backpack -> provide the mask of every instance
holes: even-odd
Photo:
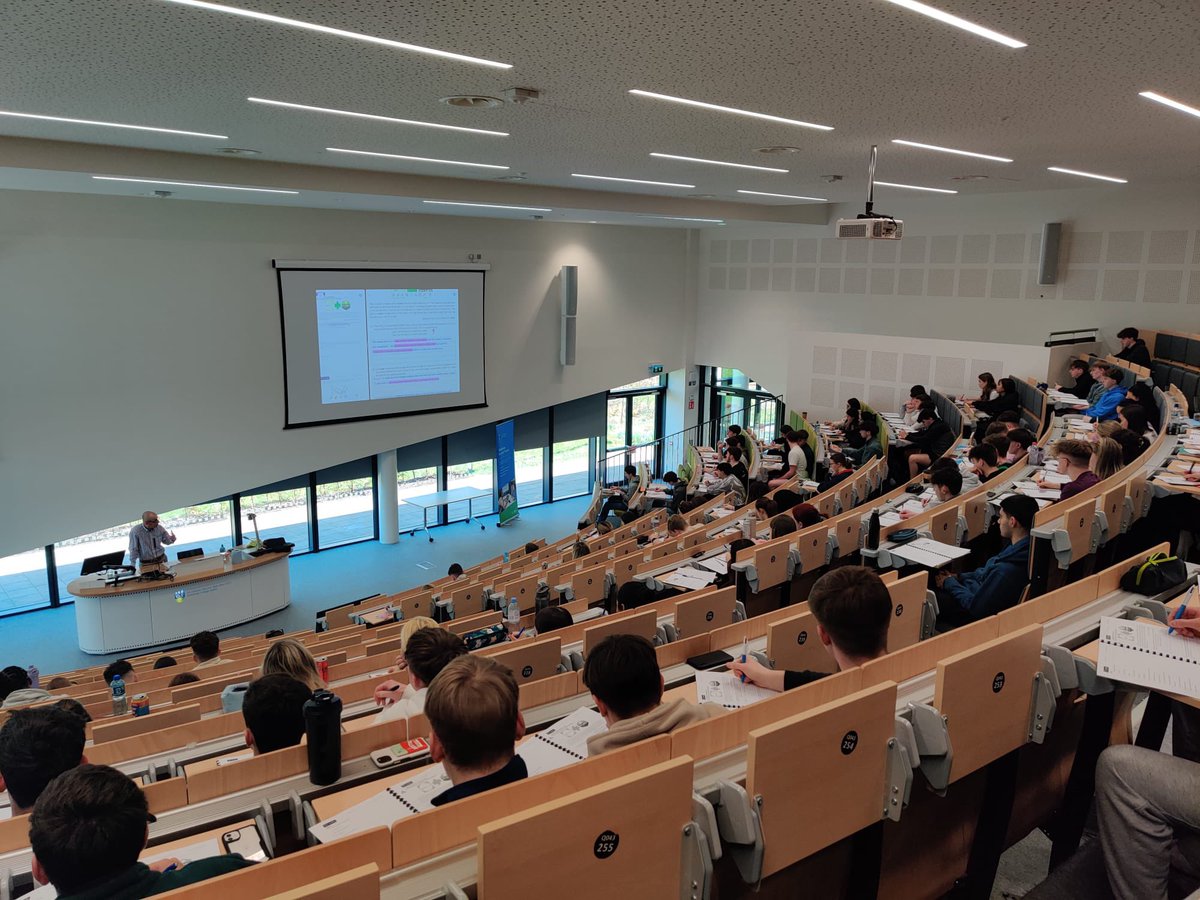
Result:
[[[1188,578],[1185,563],[1177,557],[1158,552],[1147,558],[1144,563],[1134,565],[1121,577],[1120,584],[1121,589],[1147,596],[1152,596],[1162,593],[1171,588],[1183,584]]]

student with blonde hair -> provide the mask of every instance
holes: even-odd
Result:
[[[312,691],[325,689],[326,685],[319,675],[314,657],[304,645],[293,639],[282,639],[271,644],[264,657],[261,669],[262,676],[277,674],[285,675],[302,683]]]
[[[442,626],[431,618],[423,616],[416,616],[411,619],[404,620],[399,636],[400,640],[400,651],[394,661],[395,671],[404,671],[408,668],[404,655],[404,650],[413,634],[424,628],[437,628]],[[403,695],[393,692],[402,691],[407,687],[404,683],[392,679],[388,679],[375,688],[375,697],[377,704],[385,706],[395,702]]]
[[[1118,473],[1124,467],[1124,460],[1122,447],[1117,441],[1109,437],[1102,437],[1092,445],[1092,452],[1090,458],[1089,468],[1101,481]]]
[[[1097,484],[1101,480],[1089,468],[1093,448],[1088,442],[1070,439],[1056,441],[1051,450],[1051,456],[1058,460],[1059,473],[1071,479],[1068,483],[1061,485],[1060,500],[1066,500]]]

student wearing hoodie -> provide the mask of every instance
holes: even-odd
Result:
[[[1134,365],[1146,368],[1151,368],[1151,355],[1144,340],[1140,338],[1138,330],[1132,327],[1125,327],[1117,335],[1122,349],[1115,354],[1116,358]]]

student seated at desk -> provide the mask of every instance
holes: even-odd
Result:
[[[105,766],[85,765],[57,777],[44,792],[31,816],[29,837],[33,854],[32,867],[36,880],[53,884],[60,900],[134,900],[165,892],[254,865],[237,854],[226,854],[189,862],[173,859],[160,860],[150,867],[137,861],[149,837],[148,822],[152,821],[144,793],[130,778],[118,770]]]
[[[998,395],[993,399],[966,403],[966,405],[983,414],[994,417],[1006,411],[1017,411],[1020,407],[1020,399],[1016,386],[1015,380],[1009,377],[1004,377],[998,380]]]
[[[971,572],[954,575],[939,570],[936,577],[936,592],[939,602],[938,628],[943,630],[976,621],[1016,605],[1029,581],[1030,530],[1039,507],[1033,498],[1023,495],[1012,495],[1001,502],[997,518],[1001,537],[1009,541],[1008,546],[981,567]]]
[[[1005,461],[1011,466],[1027,457],[1030,447],[1036,443],[1036,436],[1026,428],[1016,428],[1007,433],[1008,445]]]
[[[1149,426],[1156,433],[1161,430],[1161,418],[1153,387],[1145,382],[1137,381],[1127,389],[1125,400],[1140,405],[1146,413]]]
[[[1122,427],[1151,441],[1155,440],[1158,436],[1157,432],[1150,424],[1147,410],[1139,404],[1131,401],[1126,401],[1119,404],[1117,408],[1118,422]]]
[[[375,689],[375,702],[386,707],[376,716],[375,723],[404,719],[423,712],[429,686],[437,675],[453,660],[467,653],[467,648],[461,637],[436,624],[415,631],[404,644],[403,659],[410,678],[408,685],[401,685],[393,680],[386,681]]]
[[[244,695],[242,713],[246,728],[244,733],[246,745],[257,755],[300,744],[305,732],[303,706],[313,694],[304,684],[288,676],[275,674],[263,676],[251,682]]]
[[[665,504],[668,511],[674,513],[678,511],[679,503],[686,499],[687,483],[680,479],[675,471],[667,471],[663,476],[663,481],[667,485],[669,497]]]
[[[1150,445],[1150,441],[1143,436],[1135,433],[1123,427],[1117,421],[1108,421],[1097,424],[1094,434],[1096,440],[1106,437],[1115,440],[1121,447],[1124,465],[1129,465],[1146,451]]]
[[[855,466],[860,467],[873,459],[883,457],[882,445],[879,438],[877,421],[873,418],[864,417],[858,424],[858,428],[861,441],[857,447],[842,447],[840,452]]]
[[[770,520],[770,538],[774,539],[788,534],[795,533],[798,529],[797,523],[794,517],[788,514],[779,514]]]
[[[598,710],[608,724],[608,730],[587,740],[589,756],[594,756],[662,734],[667,734],[682,726],[707,719],[724,711],[720,707],[710,704],[697,705],[682,699],[662,704],[664,683],[654,648],[650,641],[639,635],[617,634],[608,636],[592,649],[585,662],[582,678],[590,692]]]
[[[1099,483],[1100,478],[1089,469],[1093,449],[1088,442],[1069,439],[1058,440],[1052,447],[1049,455],[1058,461],[1058,473],[1069,478],[1070,482],[1060,485],[1060,500],[1066,500]]]
[[[453,786],[429,801],[436,807],[527,778],[528,772],[524,760],[515,753],[515,742],[525,735],[525,723],[519,709],[519,692],[514,676],[509,669],[489,658],[467,654],[453,660],[434,678],[425,701],[425,713],[430,723],[430,750],[433,761],[442,763]]]
[[[910,441],[913,451],[908,457],[908,469],[910,478],[914,477],[924,468],[929,466],[932,461],[945,453],[955,443],[955,436],[948,425],[939,418],[932,404],[928,404],[921,407],[918,417],[918,423],[921,427],[920,431],[909,433],[901,432],[901,437]]]
[[[743,493],[748,491],[749,479],[748,469],[743,461],[743,452],[739,445],[730,445],[725,452],[724,460],[730,467],[732,474],[742,482],[743,488]]]
[[[171,678],[168,683],[168,687],[176,687],[200,682],[200,677],[192,672],[180,672]]]
[[[626,511],[639,485],[638,469],[633,465],[627,465],[624,469],[626,480],[620,485],[610,489],[610,494],[605,501],[597,518],[596,522],[604,521],[613,511]]]
[[[808,476],[806,457],[802,445],[807,442],[807,433],[798,431],[789,432],[787,439],[788,449],[786,461],[787,467],[780,475],[769,480],[768,484],[769,488],[777,488],[786,483],[794,477],[804,481]]]
[[[957,497],[964,488],[964,477],[954,460],[938,460],[930,469],[929,482],[934,492],[934,497],[927,503],[927,508],[935,507]]]
[[[460,579],[464,574],[464,570],[462,565],[458,563],[453,563],[448,567],[447,576],[452,582]]]
[[[1117,419],[1116,409],[1119,402],[1124,398],[1125,390],[1121,385],[1123,376],[1122,370],[1115,366],[1105,366],[1100,370],[1098,380],[1101,390],[1093,404],[1083,411],[1083,415],[1091,421],[1097,422]]]
[[[1007,410],[994,418],[994,422],[1004,425],[1006,433],[1022,426],[1021,415],[1019,411],[1015,410]]]
[[[794,518],[799,529],[807,528],[820,523],[826,519],[816,507],[808,503],[800,503],[792,507],[791,512],[792,517]]]
[[[11,800],[13,815],[21,815],[30,811],[48,784],[60,774],[87,762],[84,752],[86,736],[85,721],[77,715],[55,706],[14,711],[0,730],[0,791],[7,791]]]
[[[970,398],[963,398],[964,402],[978,403],[979,402],[987,402],[996,399],[999,394],[998,386],[993,374],[990,372],[983,372],[977,376],[977,382],[979,387],[980,393],[978,397]]]
[[[137,681],[137,675],[131,663],[124,659],[118,659],[107,666],[103,672],[103,679],[107,685],[111,685],[112,680],[119,674],[126,685]]]
[[[1148,348],[1144,340],[1140,338],[1138,329],[1131,327],[1125,327],[1117,335],[1122,349],[1115,354],[1116,358],[1137,366],[1151,368],[1151,356]]]
[[[755,518],[757,522],[766,522],[779,513],[778,505],[773,499],[764,497],[755,501]]]
[[[327,687],[319,674],[315,660],[310,651],[301,643],[293,639],[281,639],[271,644],[263,658],[261,670],[262,675],[278,674],[287,676],[301,682],[311,691],[321,690]]]
[[[524,546],[524,552],[526,556],[536,556],[539,552],[541,548],[535,542],[527,542]]]
[[[1073,381],[1073,385],[1069,388],[1059,384],[1054,385],[1056,390],[1069,394],[1083,400],[1088,399],[1091,389],[1096,382],[1090,373],[1087,364],[1083,360],[1074,359],[1069,366],[1069,374]]]
[[[220,646],[219,636],[210,631],[202,631],[192,636],[189,642],[195,664],[193,667],[193,671],[220,665],[226,662],[219,656]]]
[[[874,571],[860,566],[845,566],[826,573],[812,587],[808,600],[809,608],[817,622],[818,635],[837,663],[839,671],[856,667],[884,655],[893,606],[887,587]],[[748,682],[775,691],[788,690],[825,677],[825,673],[810,671],[793,671],[768,669],[752,658],[728,662],[728,667]]]
[[[735,508],[743,505],[746,501],[746,488],[742,480],[735,475],[732,466],[727,462],[721,462],[716,467],[716,477],[710,484],[705,487],[705,494],[714,495],[724,492],[729,495]]]
[[[968,457],[973,471],[981,483],[985,483],[1000,473],[1002,470],[999,464],[999,457],[995,447],[987,443],[969,448]]]
[[[829,475],[818,484],[818,493],[824,492],[836,486],[853,474],[853,469],[848,458],[845,454],[838,452],[829,455]]]
[[[918,417],[921,406],[932,401],[924,387],[920,385],[915,385],[910,388],[909,396],[902,410],[903,423],[905,428],[911,430],[919,428]]]
[[[0,673],[0,696],[3,700],[2,708],[9,709],[24,707],[50,699],[52,695],[46,690],[34,686],[34,682],[27,669],[15,665],[4,668]]]
[[[561,606],[548,606],[538,611],[535,616],[534,623],[534,630],[537,636],[541,636],[545,634],[574,624],[573,617],[567,609]]]
[[[849,448],[854,449],[861,447],[865,441],[860,432],[862,424],[865,420],[860,401],[856,398],[851,398],[847,403],[845,415],[842,421],[836,425],[842,436],[842,440]]]
[[[1118,473],[1125,466],[1121,446],[1111,438],[1100,438],[1095,442],[1091,444],[1091,455],[1089,460],[1088,467],[1100,480],[1104,480]]]

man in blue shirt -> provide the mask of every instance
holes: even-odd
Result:
[[[1098,381],[1102,387],[1102,392],[1096,401],[1084,411],[1084,415],[1096,422],[1117,419],[1117,406],[1125,395],[1125,390],[1122,384],[1123,374],[1121,370],[1113,365],[1100,370]]]
[[[976,571],[955,575],[938,572],[936,593],[939,601],[938,629],[943,630],[976,621],[1016,605],[1029,581],[1030,532],[1038,506],[1034,499],[1024,495],[1014,495],[1001,502],[998,517],[1000,535],[1011,543]]]

